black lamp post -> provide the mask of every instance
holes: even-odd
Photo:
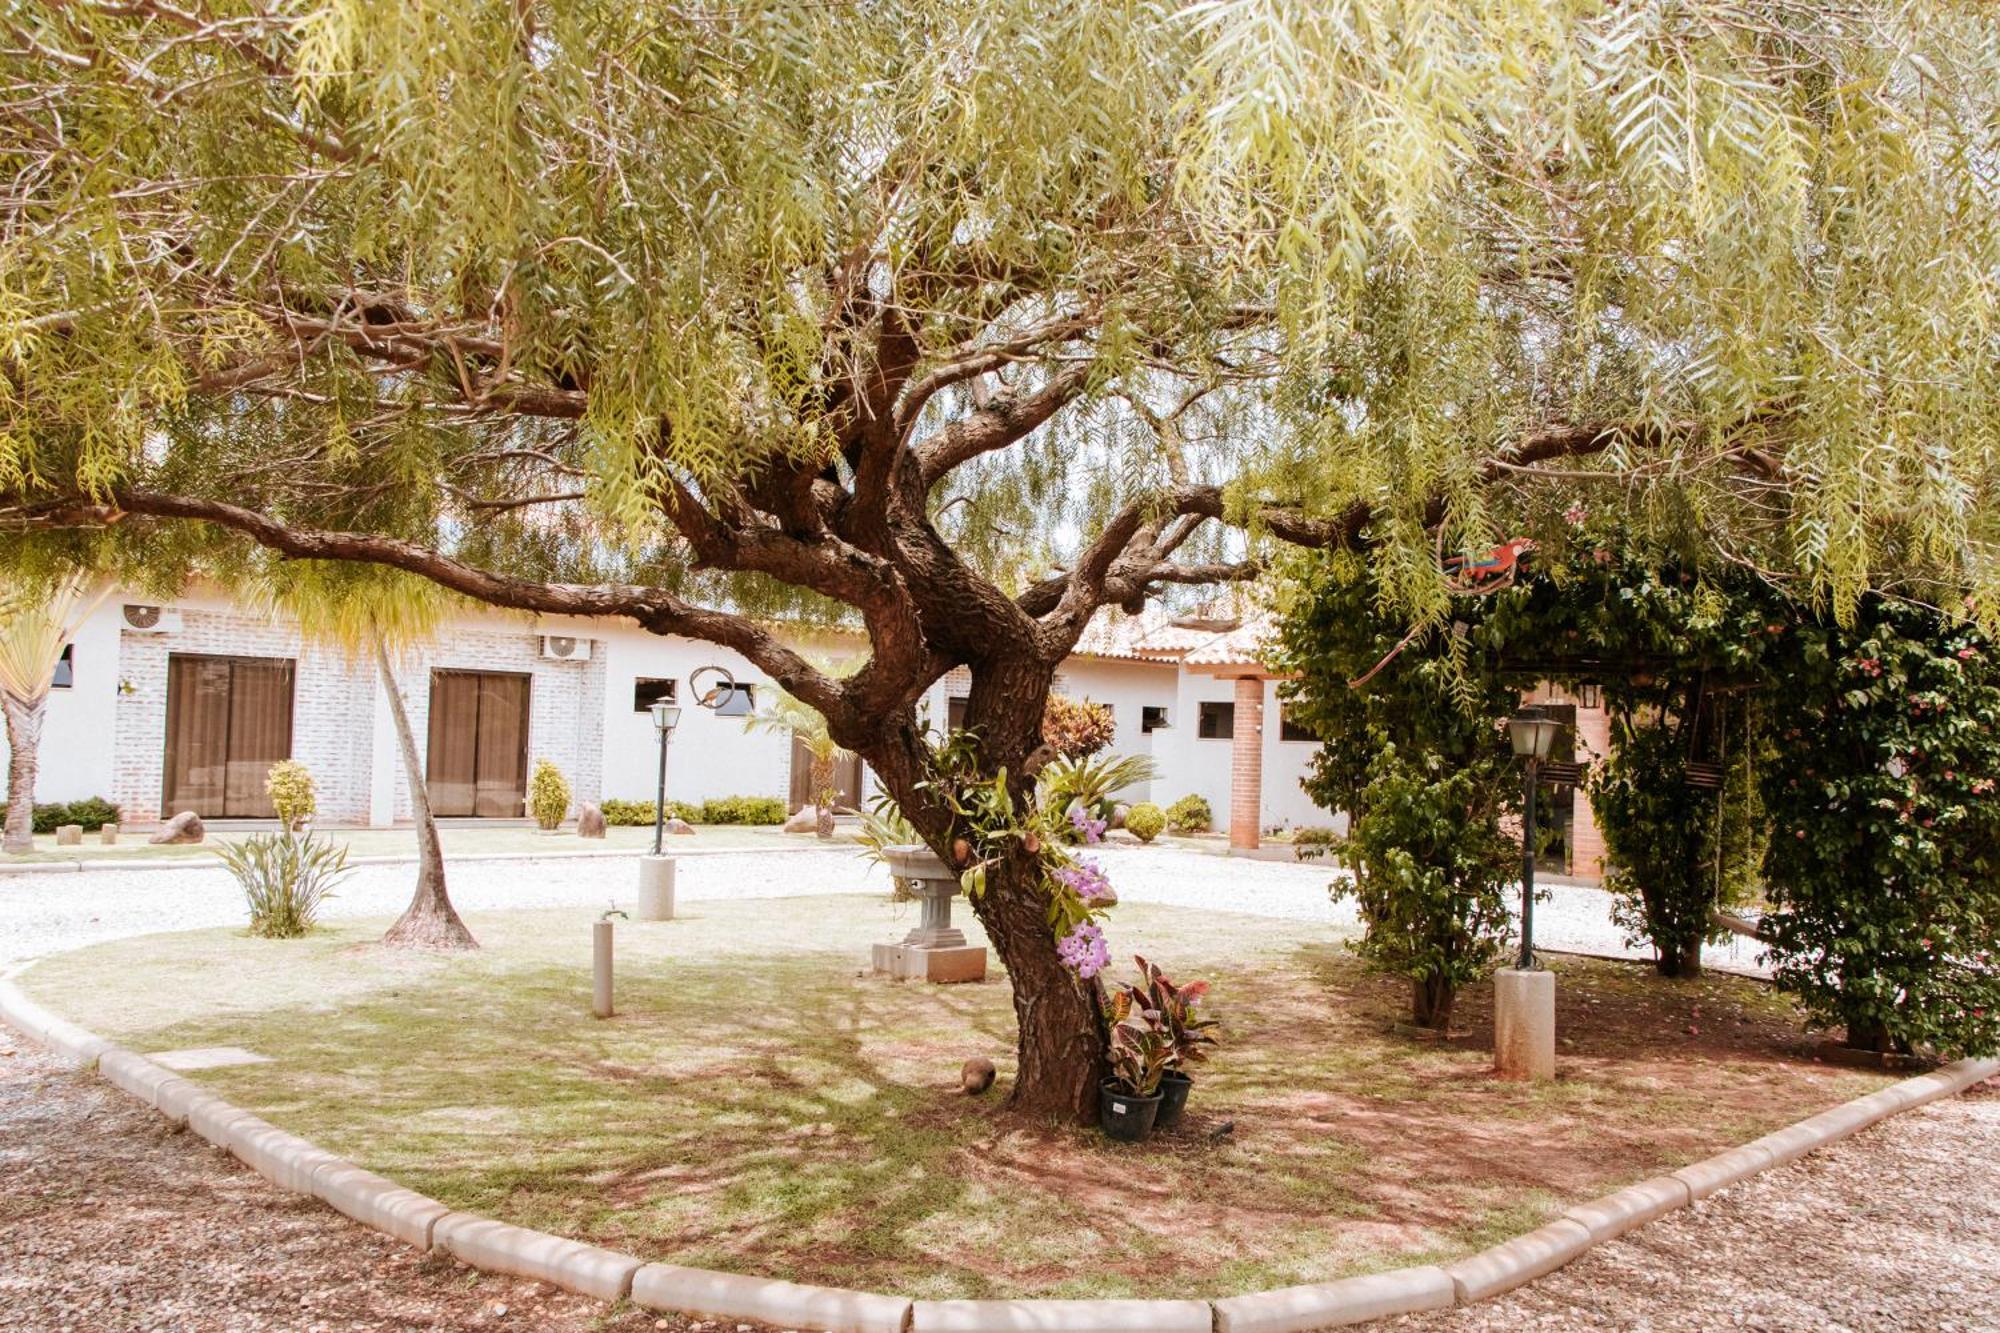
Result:
[[[662,700],[651,704],[650,712],[659,737],[659,759],[653,856],[663,855],[664,815],[668,749],[672,733],[678,722],[681,711],[679,706]]]
[[[1508,727],[1513,753],[1524,760],[1524,809],[1523,824],[1524,858],[1522,881],[1520,971],[1534,970],[1532,922],[1535,865],[1536,799],[1540,764],[1548,755],[1561,724],[1535,710],[1525,708],[1509,720]]]

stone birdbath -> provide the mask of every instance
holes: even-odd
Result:
[[[960,889],[959,876],[927,847],[918,844],[884,848],[882,854],[892,874],[906,883],[921,906],[921,921],[898,943],[873,945],[873,970],[900,979],[945,983],[984,981],[988,956],[985,947],[968,945],[962,931],[951,925],[951,899]]]

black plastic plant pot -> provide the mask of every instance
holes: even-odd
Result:
[[[1124,1091],[1116,1081],[1108,1079],[1101,1084],[1100,1101],[1100,1126],[1107,1136],[1120,1141],[1135,1142],[1143,1141],[1152,1131],[1163,1095],[1157,1092],[1149,1097],[1138,1097]]]
[[[1161,1101],[1154,1123],[1154,1129],[1167,1129],[1178,1123],[1184,1112],[1192,1081],[1190,1077],[1182,1073],[1170,1071],[1163,1074],[1160,1087]]]

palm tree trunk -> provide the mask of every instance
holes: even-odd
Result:
[[[833,813],[835,761],[832,757],[813,756],[810,767],[810,773],[816,817],[816,834],[819,839],[832,839],[835,829],[835,822]]]
[[[419,851],[419,876],[410,906],[382,938],[386,946],[438,950],[471,950],[479,946],[449,900],[438,832],[412,730],[398,685],[394,678],[385,640],[378,634],[375,643],[378,667],[397,735],[409,785]]]
[[[33,852],[33,810],[38,764],[38,751],[46,696],[28,702],[10,693],[0,693],[0,704],[4,709],[10,756],[10,767],[4,837],[0,837],[0,850],[11,855]]]

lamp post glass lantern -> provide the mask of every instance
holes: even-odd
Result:
[[[1532,922],[1535,865],[1536,801],[1540,765],[1548,756],[1562,724],[1536,710],[1525,708],[1507,722],[1513,753],[1524,761],[1523,860],[1519,970],[1534,970]]]
[[[668,748],[672,733],[679,720],[681,709],[675,704],[663,700],[652,703],[650,711],[659,739],[659,760],[656,799],[655,837],[652,854],[659,857],[663,852],[665,793]]]

